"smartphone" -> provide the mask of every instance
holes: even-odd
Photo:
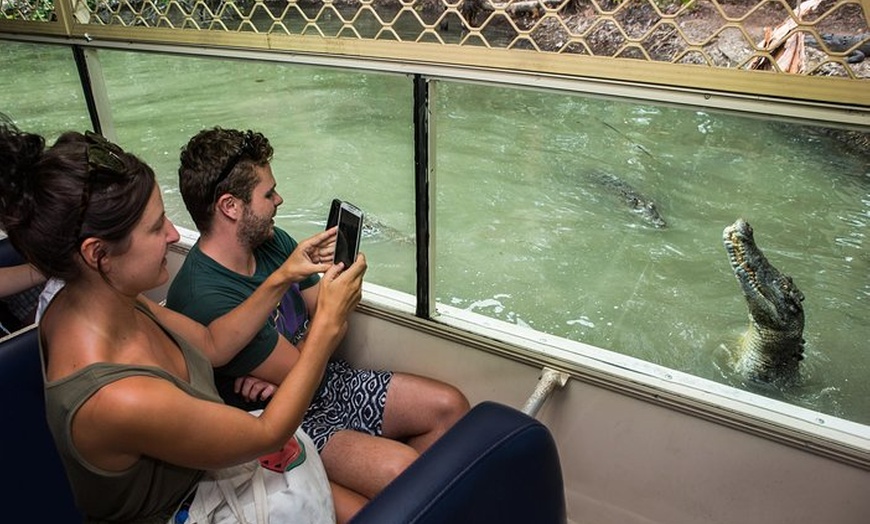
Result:
[[[340,208],[342,201],[336,198],[332,200],[327,222],[326,225],[325,230],[328,230],[334,227],[338,224],[338,216]]]
[[[349,267],[356,259],[358,254],[361,237],[364,214],[362,210],[353,205],[345,201],[338,204],[338,210],[336,221],[339,228],[336,243],[334,258],[334,263],[344,262],[345,267]]]

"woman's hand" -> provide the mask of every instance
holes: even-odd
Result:
[[[327,271],[332,265],[336,240],[337,226],[301,241],[279,270],[288,282],[299,282],[313,274]]]
[[[332,321],[338,322],[340,327],[345,324],[349,315],[361,301],[363,277],[367,268],[367,263],[364,254],[360,253],[354,263],[349,267],[345,269],[343,263],[334,265],[321,277],[317,305],[318,317],[326,317]]]

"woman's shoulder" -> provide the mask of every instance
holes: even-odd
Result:
[[[136,329],[129,318],[121,318],[117,316],[118,307],[108,311],[96,299],[90,309],[82,311],[81,300],[71,300],[66,292],[62,291],[56,295],[40,320],[38,327],[47,380],[57,380],[88,366],[100,364],[114,364],[119,355],[128,354],[129,348],[135,346],[141,339],[136,336]],[[119,328],[124,323],[131,324]]]

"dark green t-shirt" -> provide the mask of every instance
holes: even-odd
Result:
[[[182,313],[206,325],[216,318],[230,311],[252,294],[259,285],[287,259],[297,245],[296,241],[285,232],[276,227],[274,237],[254,250],[256,266],[254,275],[249,276],[237,273],[223,266],[202,252],[198,243],[193,246],[169,288],[166,306]],[[313,286],[319,281],[319,275],[313,274],[299,284],[293,284],[276,307],[275,311],[257,333],[249,344],[225,365],[215,369],[215,378],[222,397],[229,404],[251,409],[262,407],[245,401],[232,392],[232,382],[235,378],[249,374],[269,356],[276,346],[279,332],[294,344],[304,335],[308,322],[307,310],[300,290]]]

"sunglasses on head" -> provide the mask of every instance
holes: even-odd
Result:
[[[124,153],[120,147],[104,138],[103,136],[86,130],[85,135],[87,147],[88,171],[89,180],[94,173],[101,172],[106,172],[116,174],[122,174],[125,168],[121,155]]]
[[[243,156],[247,155],[252,157],[257,153],[254,149],[253,131],[249,130],[243,134],[242,141],[236,153],[230,157],[219,175],[212,184],[212,203],[216,202],[219,196],[218,191],[218,186],[227,178],[237,165]]]
[[[103,136],[86,130],[85,135],[87,163],[88,161],[87,177],[82,190],[80,213],[77,230],[77,236],[81,237],[85,217],[90,200],[93,178],[98,175],[106,175],[116,178],[124,176],[126,169],[121,157],[124,153],[120,147],[107,140]]]

